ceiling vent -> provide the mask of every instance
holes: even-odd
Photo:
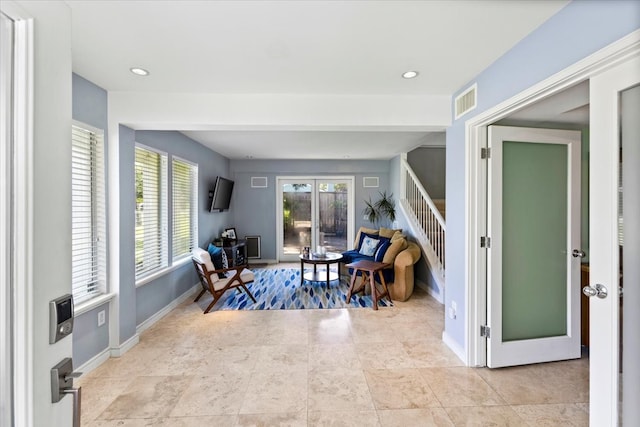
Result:
[[[458,119],[468,112],[476,108],[477,102],[477,84],[473,84],[473,85],[464,91],[459,95],[455,99],[455,119]]]

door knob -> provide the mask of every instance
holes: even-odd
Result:
[[[584,258],[586,255],[587,254],[583,251],[578,249],[574,249],[572,253],[572,256],[576,258]]]
[[[607,297],[608,296],[608,292],[607,288],[603,285],[599,284],[595,284],[595,288],[588,285],[584,287],[583,288],[582,290],[584,295],[588,296],[586,297],[591,297],[596,296],[599,298],[603,299]]]

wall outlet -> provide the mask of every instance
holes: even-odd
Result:
[[[451,304],[450,308],[448,310],[448,314],[451,319],[456,319],[457,313],[457,305],[455,301],[452,301]]]
[[[98,312],[98,326],[100,326],[104,325],[106,320],[105,319],[105,310],[101,310],[103,311]]]

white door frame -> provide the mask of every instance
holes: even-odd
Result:
[[[276,261],[280,263],[280,249],[283,244],[283,229],[282,218],[283,210],[281,192],[281,181],[286,180],[297,180],[301,181],[310,180],[340,180],[349,182],[348,206],[347,215],[348,219],[347,226],[347,242],[352,242],[354,238],[355,204],[355,176],[332,176],[312,175],[308,176],[277,176],[276,179],[276,253]],[[318,204],[315,195],[312,204],[312,224],[314,223],[316,214],[314,207]]]
[[[480,237],[486,235],[486,166],[480,156],[481,148],[486,147],[486,135],[488,126],[503,118],[544,98],[560,92],[640,53],[640,30],[636,30],[628,35],[524,91],[465,122],[465,285],[465,296],[468,309],[465,327],[466,342],[465,348],[466,364],[470,366],[486,366],[486,339],[480,336],[480,327],[486,323],[486,250],[479,245]]]
[[[32,17],[27,14],[15,3],[3,1],[0,10],[14,21],[14,33],[15,62],[14,71],[13,138],[12,147],[13,151],[12,172],[14,194],[13,199],[13,241],[12,279],[10,284],[13,294],[13,394],[13,411],[15,425],[32,426],[34,409],[33,372],[33,291],[32,257],[33,215],[33,184],[34,74],[34,22]]]

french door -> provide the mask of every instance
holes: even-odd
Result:
[[[590,316],[590,425],[597,426],[636,425],[640,416],[640,381],[640,342],[638,335],[640,292],[640,265],[637,260],[640,249],[640,148],[640,125],[638,119],[640,111],[640,58],[637,56],[592,78],[590,82],[590,252],[590,283],[585,292],[593,295],[589,300]]]
[[[342,252],[348,249],[348,242],[353,240],[354,202],[353,185],[354,181],[353,177],[277,177],[278,195],[277,205],[278,213],[278,261],[298,261],[301,249],[306,246],[310,247],[311,251],[315,251],[317,246],[324,246],[328,252]]]
[[[497,126],[489,126],[488,142],[490,150],[488,172],[488,252],[488,296],[487,319],[490,332],[487,342],[487,365],[491,368],[577,358],[581,356],[580,343],[580,151],[581,138],[579,132],[573,131]]]

